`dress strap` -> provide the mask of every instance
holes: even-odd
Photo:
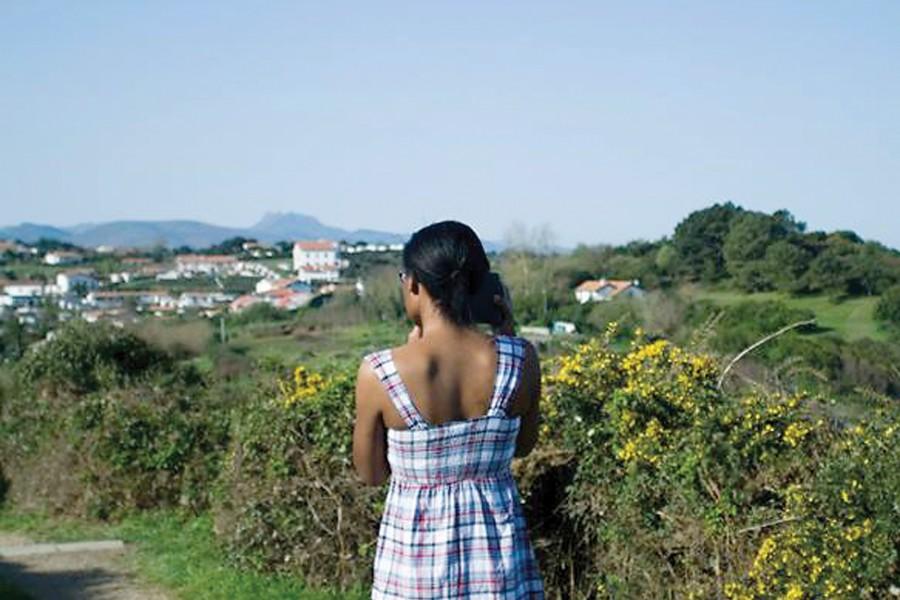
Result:
[[[497,352],[497,369],[493,393],[488,414],[496,414],[507,417],[507,406],[517,389],[521,378],[525,352],[525,340],[518,336],[503,334],[494,335]]]
[[[390,347],[369,353],[364,357],[372,366],[389,395],[393,405],[401,416],[409,429],[418,429],[426,427],[427,423],[422,417],[412,400],[410,393],[397,371]]]

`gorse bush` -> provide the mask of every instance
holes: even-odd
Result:
[[[568,453],[566,493],[552,510],[562,514],[583,543],[570,549],[578,556],[559,555],[559,544],[539,539],[538,546],[557,549],[540,557],[551,588],[561,597],[720,597],[723,592],[735,598],[806,597],[883,597],[897,576],[900,515],[896,504],[898,445],[893,437],[900,414],[891,406],[844,432],[829,416],[827,402],[802,392],[786,393],[752,389],[730,396],[719,392],[716,383],[720,367],[712,356],[687,352],[663,340],[643,341],[638,334],[625,354],[610,352],[606,339],[595,339],[550,362],[545,378],[543,443]],[[815,584],[809,581],[801,559],[814,555],[822,562]],[[867,476],[850,473],[853,455],[861,465],[871,465]],[[846,490],[841,503],[821,504],[840,496],[834,489],[838,484]],[[809,499],[804,512],[797,503],[799,496]],[[853,434],[859,429],[874,432],[868,437]],[[539,536],[556,535],[554,531],[540,530]],[[787,554],[776,553],[774,543]]]
[[[307,583],[335,586],[346,589],[369,581],[380,510],[385,489],[362,486],[352,469],[351,438],[354,406],[355,369],[336,366],[328,372],[317,372],[300,365],[290,373],[270,371],[257,392],[234,412],[232,420],[232,443],[219,485],[219,500],[216,507],[216,526],[226,548],[236,564],[267,570],[300,574]]]
[[[626,338],[614,321],[599,335],[542,361],[542,420],[535,452],[513,463],[549,598],[727,598],[734,600],[781,598],[885,598],[900,579],[900,406],[872,390],[865,411],[849,411],[828,395],[795,387],[717,386],[723,363],[714,355],[646,336],[638,327]],[[296,575],[307,583],[348,589],[369,583],[386,487],[366,487],[357,480],[351,459],[356,361],[334,362],[317,369],[267,360],[246,366],[247,372],[235,380],[201,375],[152,346],[116,329],[87,333],[75,326],[31,351],[14,376],[0,379],[0,487],[5,473],[13,503],[40,502],[58,511],[109,517],[136,509],[170,505],[213,510],[218,537],[232,561],[247,568]]]
[[[823,461],[822,466],[810,479],[791,484],[780,494],[784,501],[780,518],[759,543],[750,567],[744,575],[725,584],[726,597],[738,600],[761,598],[888,598],[892,584],[896,584],[900,565],[900,453],[900,429],[895,411],[879,410],[874,419],[853,426],[842,433]]]

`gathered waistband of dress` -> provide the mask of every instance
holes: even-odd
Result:
[[[390,485],[396,485],[405,487],[428,488],[440,487],[457,484],[472,482],[477,483],[481,482],[486,483],[499,483],[514,480],[511,471],[507,470],[503,472],[489,475],[455,477],[441,478],[425,478],[421,477],[409,478],[392,474],[390,481]]]

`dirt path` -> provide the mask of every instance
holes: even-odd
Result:
[[[133,550],[128,547],[116,549],[70,551],[66,548],[47,548],[45,544],[35,545],[33,541],[20,535],[0,533],[0,578],[14,585],[37,600],[170,600],[169,596],[160,591],[137,581],[134,575],[127,567],[127,554]]]

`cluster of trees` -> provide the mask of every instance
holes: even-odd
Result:
[[[743,292],[777,291],[795,294],[827,294],[835,296],[884,295],[892,286],[900,285],[900,252],[873,241],[865,241],[852,231],[811,232],[787,210],[778,210],[771,214],[748,210],[727,202],[692,212],[677,225],[673,234],[654,241],[635,240],[623,245],[579,245],[570,252],[560,253],[555,250],[555,236],[546,225],[529,228],[517,222],[507,232],[505,250],[490,260],[514,294],[517,321],[523,324],[547,323],[558,318],[573,320],[584,325],[592,321],[605,321],[612,308],[574,305],[573,290],[583,280],[601,278],[636,280],[647,290],[670,288],[685,282],[730,286]],[[885,322],[896,321],[891,302],[883,301],[884,307],[875,315]],[[393,306],[387,313],[396,312],[402,307]]]
[[[828,293],[840,295],[878,295],[900,280],[900,253],[877,242],[863,240],[853,231],[807,232],[805,223],[797,221],[787,210],[776,211],[772,214],[747,210],[728,202],[693,212],[679,223],[670,242],[659,250],[658,261],[667,272],[678,278],[709,283],[731,278],[738,289],[748,292],[774,290],[796,293]]]

